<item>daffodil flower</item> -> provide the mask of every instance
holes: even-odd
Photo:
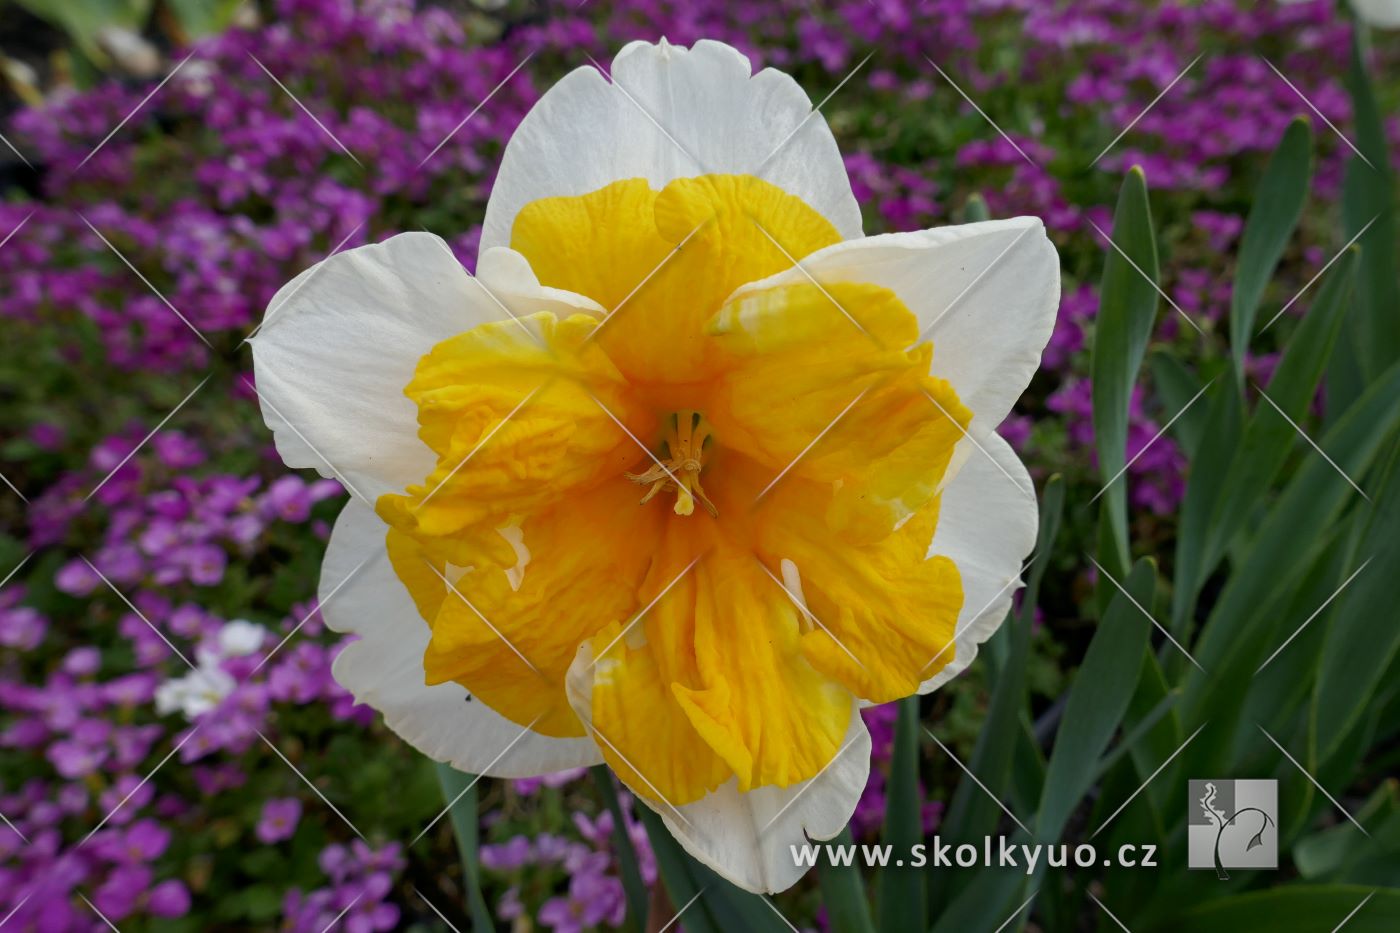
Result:
[[[1059,294],[1058,259],[1037,218],[1022,218],[863,238],[859,211],[831,131],[794,80],[714,41],[687,48],[634,42],[617,54],[608,77],[588,67],[569,73],[530,110],[506,148],[486,212],[476,275],[468,275],[437,236],[414,232],[336,255],[303,273],[275,296],[253,350],[264,415],[285,463],[337,476],[356,494],[333,528],[320,592],[329,626],[360,637],[336,659],[335,677],[421,752],[465,771],[513,778],[606,762],[698,860],[750,891],[781,891],[801,875],[788,846],[835,835],[845,825],[868,778],[870,745],[859,708],[933,690],[965,668],[1005,615],[1037,528],[1033,486],[1018,459],[994,431],[1031,378],[1051,329]]]

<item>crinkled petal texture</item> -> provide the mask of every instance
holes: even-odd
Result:
[[[632,44],[615,59],[610,82],[591,70],[570,74],[527,117],[508,148],[487,216],[478,279],[466,275],[438,239],[414,234],[333,257],[287,286],[253,347],[265,415],[286,461],[337,474],[361,494],[336,523],[321,586],[331,627],[361,636],[337,660],[336,677],[422,751],[476,773],[520,774],[605,760],[702,862],[751,891],[781,890],[799,877],[788,846],[839,832],[867,780],[869,743],[858,708],[931,689],[964,668],[1004,615],[1035,533],[1035,494],[1022,465],[992,430],[1031,378],[1058,302],[1057,259],[1038,221],[1024,219],[865,239],[829,129],[789,78],[768,70],[753,76],[741,55],[714,42],[681,48]]]

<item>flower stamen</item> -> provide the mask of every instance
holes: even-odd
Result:
[[[667,419],[667,429],[662,441],[662,458],[643,473],[626,473],[627,478],[649,488],[640,501],[644,505],[668,486],[673,487],[677,496],[674,510],[677,515],[692,515],[697,499],[712,517],[717,516],[717,509],[704,491],[699,478],[708,454],[708,447],[713,437],[709,424],[700,412],[682,409]]]

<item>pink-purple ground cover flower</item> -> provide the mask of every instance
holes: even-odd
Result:
[[[3,132],[36,168],[0,200],[3,435],[0,470],[18,494],[0,488],[0,746],[0,914],[13,929],[106,929],[97,911],[125,929],[224,926],[320,930],[337,917],[348,930],[385,930],[438,908],[462,910],[454,881],[421,892],[413,885],[456,861],[445,826],[410,844],[442,806],[430,770],[355,706],[329,675],[336,649],[311,600],[327,525],[344,497],[337,482],[281,474],[259,423],[244,339],[279,284],[328,253],[413,228],[441,232],[469,264],[497,156],[524,112],[554,76],[635,38],[721,39],[796,74],[817,101],[876,50],[826,107],[872,232],[956,220],[978,194],[992,215],[1040,214],[1065,258],[1064,300],[1042,375],[1002,431],[1036,471],[1089,483],[1093,461],[1087,362],[1098,303],[1096,282],[1116,184],[1128,165],[1145,167],[1165,244],[1163,286],[1203,333],[1165,314],[1155,342],[1218,353],[1243,214],[1262,160],[1297,113],[1311,111],[1263,58],[1283,69],[1322,117],[1346,131],[1351,113],[1335,67],[1347,55],[1351,29],[1328,2],[1274,3],[985,0],[706,3],[627,0],[460,15],[401,2],[278,0],[268,23],[200,42],[164,85],[106,83],[15,113]],[[611,822],[574,773],[484,791],[482,870],[499,918],[563,931],[620,925],[625,906]],[[1128,471],[1137,520],[1164,538],[1183,489],[1183,457],[1170,436],[1149,443],[1170,415],[1150,390],[1133,398]],[[852,828],[858,839],[880,830],[893,709],[867,711],[877,763]],[[1306,224],[1274,287],[1291,292],[1327,261],[1326,227]],[[1346,147],[1324,131],[1313,197],[1319,218],[1335,205]],[[1041,639],[1075,617],[1074,580],[1043,591]],[[980,696],[974,676],[941,701],[954,734]],[[657,868],[629,809],[627,830],[650,882]],[[924,787],[925,827],[935,827],[947,790]],[[1173,88],[1096,163],[1095,155],[1169,84]],[[950,78],[1000,124],[1006,139],[950,87]],[[1274,357],[1265,351],[1249,365],[1266,374]]]

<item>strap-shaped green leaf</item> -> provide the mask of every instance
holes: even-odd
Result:
[[[919,784],[919,697],[915,695],[901,700],[896,727],[888,784],[883,842],[891,847],[897,859],[922,839],[922,818]],[[916,933],[924,928],[926,911],[924,878],[921,871],[907,865],[884,868],[879,874],[878,901],[879,929],[884,933]],[[829,898],[828,909],[833,909]]]
[[[461,772],[444,763],[435,763],[435,770],[446,802],[451,805],[449,818],[457,844],[468,902],[467,908],[475,930],[490,930],[495,926],[481,891],[478,851],[479,834],[476,780],[475,776]]]
[[[1237,269],[1232,294],[1230,318],[1230,341],[1236,376],[1243,383],[1243,362],[1252,336],[1256,315],[1264,292],[1300,219],[1310,184],[1313,164],[1313,144],[1311,127],[1307,118],[1300,116],[1292,121],[1271,157],[1255,193],[1242,236]]]
[[[1104,483],[1113,482],[1103,497],[1111,545],[1100,552],[1100,559],[1114,574],[1125,574],[1129,563],[1126,482],[1119,474],[1125,464],[1130,396],[1150,337],[1158,301],[1158,259],[1145,178],[1142,169],[1135,167],[1124,177],[1113,221],[1112,242],[1107,245],[1092,356],[1092,388],[1093,420],[1100,473]]]

